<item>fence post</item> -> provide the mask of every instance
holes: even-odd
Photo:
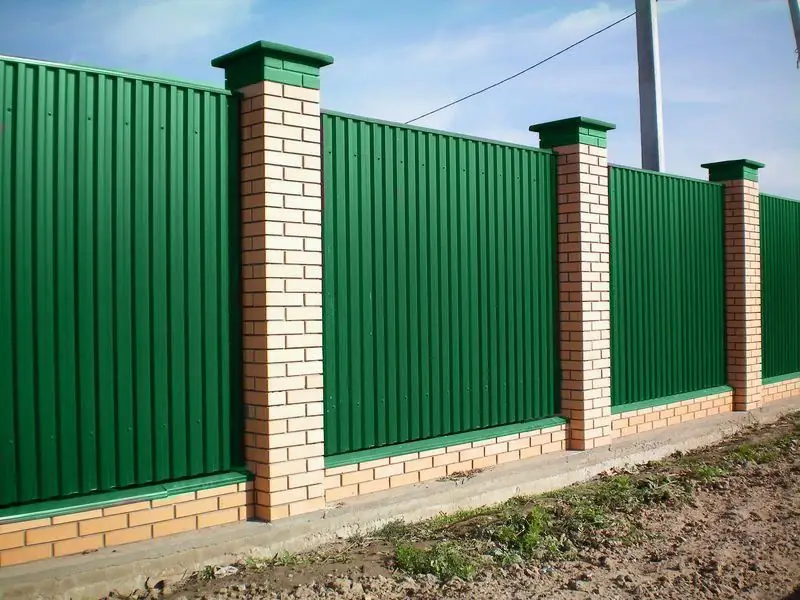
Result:
[[[225,69],[226,87],[240,94],[239,132],[240,138],[240,194],[242,262],[245,447],[246,466],[255,474],[255,516],[268,521],[324,508],[321,246],[321,207],[320,68],[334,61],[328,56],[261,40],[213,60],[211,65]]]
[[[540,148],[553,149],[558,156],[557,204],[558,212],[559,331],[561,375],[561,409],[569,419],[568,449],[583,450],[607,444],[611,442],[610,353],[609,205],[608,191],[607,132],[615,128],[613,124],[580,117],[532,125],[529,130],[540,133]]]
[[[737,159],[700,165],[709,170],[709,181],[725,183],[726,332],[728,381],[734,389],[733,409],[739,411],[750,410],[761,406],[762,371],[761,284],[760,239],[760,197],[757,170],[765,166],[761,163],[746,159]]]

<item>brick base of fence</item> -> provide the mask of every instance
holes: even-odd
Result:
[[[643,408],[617,413],[612,416],[612,437],[617,438],[645,432],[719,414],[733,411],[733,391],[719,393],[657,406]]]
[[[529,432],[519,433],[419,452],[384,458],[326,469],[325,492],[326,501],[330,502],[378,491],[409,485],[488,468],[502,464],[564,450],[566,446],[566,425],[558,425]]]
[[[767,403],[784,399],[800,395],[800,378],[793,378],[777,382],[763,384],[761,390],[761,398],[763,403]]]
[[[84,553],[102,548],[131,543],[248,519],[252,516],[252,483],[246,482],[184,493],[161,499],[134,500],[57,516],[37,518],[0,524],[0,568],[41,559]]]

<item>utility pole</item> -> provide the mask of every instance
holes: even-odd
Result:
[[[638,68],[642,169],[661,171],[665,168],[664,159],[662,105],[657,13],[656,0],[635,0]],[[798,0],[789,0],[796,5]]]
[[[800,0],[788,0],[796,45],[797,61],[798,68],[800,68]]]

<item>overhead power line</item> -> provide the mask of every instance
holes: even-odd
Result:
[[[405,122],[405,124],[409,124],[441,111],[466,100],[499,86],[528,72],[562,54],[634,16],[636,13],[635,11],[603,28],[602,28],[574,43],[530,66],[512,75],[479,90],[457,99],[449,103]]]

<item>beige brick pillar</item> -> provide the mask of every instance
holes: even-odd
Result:
[[[227,88],[240,92],[240,194],[242,265],[245,431],[245,455],[248,467],[255,475],[255,516],[261,519],[272,520],[324,508],[322,331],[321,168],[319,69],[333,62],[328,56],[267,42],[257,42],[213,60],[212,65],[225,68]]]
[[[540,147],[554,150],[558,157],[558,183],[557,188],[558,220],[559,326],[561,378],[561,410],[568,419],[568,448],[577,451],[611,443],[610,362],[610,312],[608,176],[606,141],[606,132],[615,128],[612,124],[580,117],[533,125],[530,129],[540,134]]]
[[[764,165],[750,159],[735,160],[703,164],[709,171],[709,180],[725,184],[725,249],[726,271],[726,326],[728,382],[734,389],[734,410],[745,411],[761,406],[762,366],[760,227],[760,202],[758,172]]]

